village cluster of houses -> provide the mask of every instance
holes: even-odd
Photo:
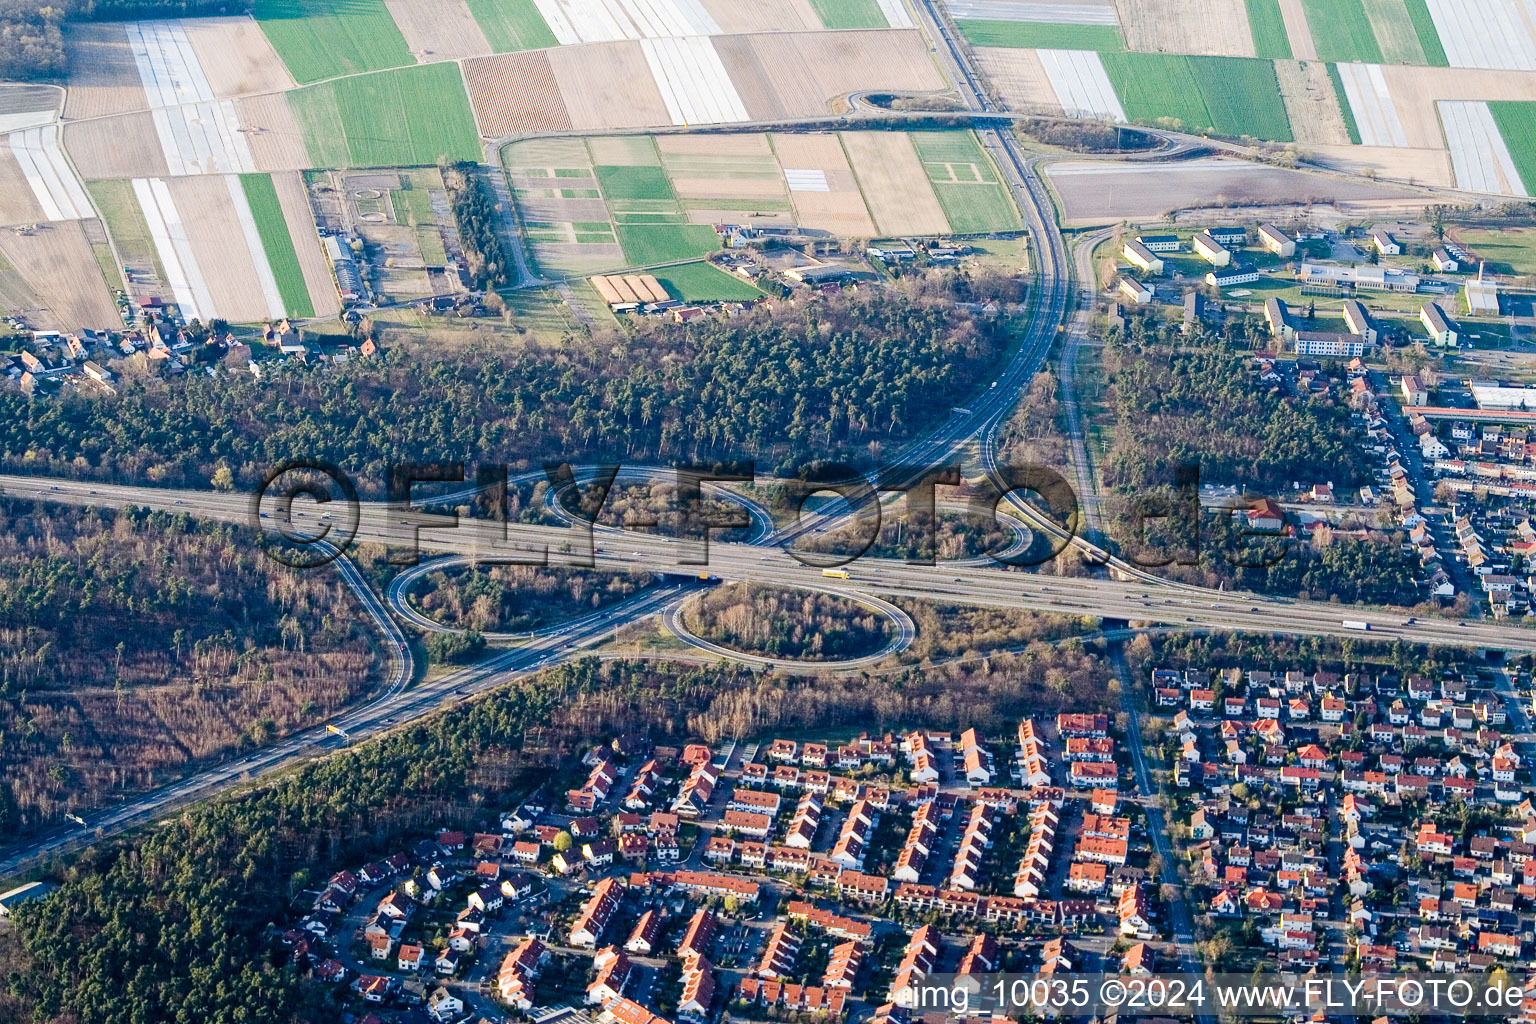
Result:
[[[1495,962],[1522,966],[1531,943],[1531,910],[1536,909],[1536,812],[1525,792],[1526,767],[1505,729],[1506,707],[1496,694],[1460,677],[1363,677],[1321,670],[1276,672],[1230,668],[1218,671],[1157,669],[1151,675],[1153,702],[1165,719],[1178,785],[1189,792],[1184,806],[1191,874],[1215,920],[1250,919],[1278,967],[1306,971],[1338,952],[1368,968],[1485,969]],[[1337,912],[1345,917],[1351,949],[1328,950],[1323,923]],[[1462,807],[1483,811],[1488,825],[1469,831],[1460,826]],[[1406,889],[1419,901],[1421,913],[1403,919],[1401,897]],[[1331,841],[1339,843],[1343,854],[1335,868],[1326,854]]]

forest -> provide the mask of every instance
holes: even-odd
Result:
[[[486,632],[525,632],[584,615],[632,596],[651,581],[647,573],[614,572],[527,565],[486,565],[467,569],[445,570],[429,574],[418,584],[413,601],[426,615],[450,627]]]
[[[250,9],[249,0],[59,0],[49,3],[29,2],[25,0],[0,0],[0,80],[30,81],[61,78],[67,67],[62,27],[69,21],[180,17],[185,15],[242,13]]]
[[[331,1019],[331,990],[299,978],[267,927],[292,921],[291,899],[341,868],[392,852],[429,830],[489,823],[494,812],[592,739],[645,729],[656,739],[761,735],[769,730],[818,727],[879,730],[919,724],[948,729],[972,725],[995,734],[1013,727],[1019,714],[1103,709],[1111,700],[1106,663],[1092,654],[1060,648],[1033,647],[1024,654],[967,666],[811,684],[734,667],[701,669],[586,660],[558,667],[271,780],[249,792],[201,803],[150,831],[92,848],[53,874],[63,887],[18,909],[13,931],[0,934],[0,978],[7,978],[0,1022],[68,1020],[84,1024],[283,1024],[294,1019]]]
[[[474,172],[474,165],[460,163],[444,170],[444,181],[451,199],[451,208],[475,289],[507,287],[512,281],[513,260],[505,250],[497,226],[496,200],[482,178]]]
[[[748,584],[733,584],[712,589],[685,611],[685,622],[699,637],[729,648],[772,657],[822,661],[851,659],[873,654],[891,639],[892,626],[886,617],[849,599],[829,594]]]
[[[365,691],[376,664],[369,635],[355,616],[352,595],[333,572],[294,572],[266,559],[238,527],[149,512],[64,508],[0,499],[0,764],[0,835],[13,835],[52,824],[65,812],[83,810],[166,781],[181,767],[321,721]]]
[[[380,358],[322,367],[288,361],[256,379],[244,374],[124,381],[120,396],[99,400],[70,397],[34,401],[15,389],[0,390],[0,465],[11,471],[202,487],[225,465],[236,487],[254,486],[268,467],[287,457],[325,458],[346,469],[368,495],[383,491],[386,466],[407,462],[500,460],[526,466],[547,460],[756,459],[759,474],[774,466],[795,467],[813,451],[818,458],[875,458],[882,445],[901,441],[942,419],[958,397],[979,385],[1008,345],[1007,327],[955,308],[956,299],[1014,293],[1016,281],[940,274],[903,279],[889,288],[789,300],[730,319],[595,330],[556,350],[448,352],[393,346]]]
[[[1258,493],[1279,495],[1295,481],[1331,480],[1342,492],[1369,478],[1367,453],[1352,436],[1351,412],[1345,402],[1329,397],[1289,396],[1260,385],[1248,344],[1261,325],[1249,319],[1231,319],[1220,336],[1202,329],[1181,336],[1176,328],[1141,317],[1129,320],[1124,331],[1112,327],[1106,334],[1105,360],[1117,417],[1112,448],[1102,468],[1105,484],[1125,494],[1172,484],[1177,466],[1198,464],[1202,483],[1233,484],[1255,489]]]

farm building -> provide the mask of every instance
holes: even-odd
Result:
[[[1207,232],[1200,232],[1193,237],[1192,242],[1194,251],[1208,262],[1217,267],[1225,267],[1229,265],[1232,259],[1230,251],[1217,241]]]
[[[671,302],[671,298],[661,284],[653,275],[645,274],[633,275],[594,275],[590,280],[604,301],[615,311],[625,311],[635,309],[642,305]]]
[[[816,265],[796,267],[784,271],[784,276],[793,281],[809,285],[835,283],[853,276],[853,271],[849,266],[838,264],[819,264]]]
[[[1175,235],[1140,235],[1135,239],[1153,253],[1177,253],[1181,247],[1180,239]]]
[[[1124,258],[1130,263],[1152,275],[1159,275],[1163,272],[1164,264],[1162,259],[1140,242],[1135,240],[1130,240],[1125,242],[1123,249]]]
[[[1212,227],[1205,232],[1219,244],[1229,247],[1243,247],[1247,241],[1247,230],[1240,227]]]
[[[1401,255],[1402,247],[1388,231],[1378,229],[1372,233],[1372,244],[1380,255]]]
[[[1509,387],[1474,381],[1470,386],[1473,398],[1479,408],[1497,410],[1536,409],[1536,389],[1519,387]]]
[[[1206,283],[1215,287],[1221,288],[1258,281],[1260,275],[1256,269],[1240,265],[1232,265],[1222,269],[1213,270],[1206,275]]]
[[[1436,270],[1443,273],[1454,273],[1459,270],[1460,264],[1458,260],[1443,247],[1435,248],[1432,258],[1432,262]]]
[[[1444,348],[1453,348],[1459,345],[1459,327],[1447,317],[1436,302],[1428,302],[1421,307],[1420,321],[1429,333],[1436,346]]]
[[[1128,277],[1123,277],[1120,282],[1119,292],[1137,304],[1149,303],[1152,299],[1153,292],[1142,284]]]
[[[1271,297],[1265,300],[1264,309],[1264,315],[1272,336],[1289,339],[1294,333],[1288,322],[1288,311],[1286,303],[1279,298]]]
[[[1259,229],[1258,233],[1260,242],[1266,250],[1283,258],[1288,258],[1294,255],[1296,250],[1296,241],[1271,224],[1264,224]]]
[[[1500,312],[1497,282],[1484,277],[1481,265],[1476,279],[1469,279],[1463,287],[1469,313],[1473,315],[1496,315]]]
[[[1346,300],[1343,309],[1344,319],[1351,333],[1361,338],[1365,345],[1375,345],[1378,339],[1377,330],[1372,324],[1369,314],[1365,306],[1357,300]]]
[[[1312,331],[1297,331],[1295,335],[1295,353],[1300,356],[1309,356],[1347,358],[1361,357],[1364,353],[1365,344],[1360,336],[1347,333]]]
[[[366,288],[362,274],[349,249],[343,247],[337,236],[328,234],[323,240],[325,249],[333,268],[341,298],[348,302],[359,301],[366,297]]]

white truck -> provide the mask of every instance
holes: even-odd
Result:
[[[1371,628],[1369,622],[1361,620],[1342,620],[1341,625],[1345,628],[1354,630],[1367,631]]]

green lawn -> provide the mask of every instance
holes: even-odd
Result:
[[[442,155],[454,160],[477,160],[480,156],[479,136],[456,63],[441,63],[359,76],[312,86],[287,94],[314,165],[322,167],[380,167],[432,165]]]
[[[1506,275],[1536,275],[1536,229],[1524,228],[1508,228],[1493,230],[1458,228],[1455,233],[1457,241],[1485,260],[1490,273]]]
[[[1339,108],[1351,142],[1356,145],[1361,144],[1361,138],[1337,65],[1332,62],[1326,65]]]
[[[315,314],[291,236],[269,173],[241,174],[241,182],[286,312],[291,316],[312,318]]]
[[[166,273],[161,263],[147,223],[130,180],[99,180],[85,183],[102,214],[108,231],[116,244],[119,254],[126,259],[147,259],[163,282],[166,278]]]
[[[1013,230],[1021,226],[1018,210],[1001,185],[993,184],[949,184],[934,182],[933,188],[953,232],[959,234],[974,234]]]
[[[1116,26],[1003,21],[972,19],[957,19],[955,23],[970,44],[979,46],[1107,51],[1119,51],[1125,48],[1120,31]]]
[[[418,244],[424,263],[430,267],[441,267],[447,265],[447,256],[440,232],[435,224],[419,224],[416,229]]]
[[[408,46],[382,0],[256,0],[251,11],[296,81],[302,84],[343,75],[406,66],[415,63]]]
[[[1419,41],[1427,62],[1430,66],[1447,67],[1449,63],[1432,17],[1427,7],[1426,0],[1405,0],[1405,7]]]
[[[827,29],[885,28],[890,26],[875,0],[810,0],[811,5]]]
[[[721,270],[706,262],[698,262],[665,269],[656,275],[659,282],[672,294],[687,302],[737,301],[746,302],[760,298],[763,293],[749,282]]]
[[[1383,56],[1361,0],[1302,0],[1309,28],[1317,51],[1318,59],[1329,62],[1350,62],[1383,63]]]
[[[1105,53],[1101,58],[1128,118],[1149,123],[1173,117],[1190,131],[1208,131],[1232,137],[1244,135],[1275,141],[1292,141],[1293,137],[1272,62],[1265,59],[1136,53]]]
[[[1256,54],[1260,57],[1282,59],[1291,59],[1293,54],[1278,0],[1246,0],[1247,13]]]
[[[719,239],[712,227],[704,225],[668,224],[618,224],[614,228],[628,266],[642,266],[704,256],[719,249]]]
[[[1527,191],[1536,193],[1536,102],[1497,101],[1488,103],[1490,110],[1514,162]]]
[[[531,0],[467,0],[470,11],[494,51],[498,53],[557,46],[558,42]]]
[[[419,188],[393,190],[391,194],[398,210],[403,207],[407,218],[400,222],[415,225],[435,226],[436,219],[431,207],[431,202],[427,189]]]
[[[919,157],[924,163],[975,164],[983,176],[983,181],[996,181],[991,164],[971,131],[965,130],[923,131],[910,133],[909,137]]]
[[[1019,228],[1020,222],[1017,209],[1005,189],[998,182],[991,163],[982,150],[973,133],[966,131],[914,132],[910,137],[953,231],[962,234],[982,233]]]
[[[599,165],[595,169],[605,200],[673,200],[674,195],[670,182],[663,168],[655,166]]]

